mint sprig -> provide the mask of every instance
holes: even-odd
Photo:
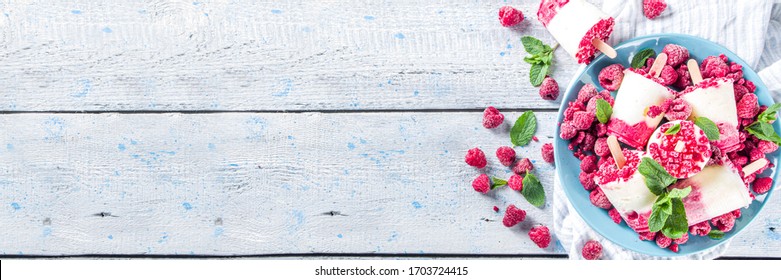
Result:
[[[653,232],[657,232],[661,231],[664,235],[672,239],[680,238],[688,231],[688,221],[686,215],[685,208],[682,199],[687,196],[691,191],[691,187],[689,186],[683,189],[674,188],[658,196],[652,207],[652,211],[648,221],[649,231]]]
[[[776,103],[769,107],[764,111],[757,116],[757,121],[746,127],[745,129],[748,133],[753,135],[759,139],[773,142],[778,145],[781,145],[781,137],[776,133],[774,129],[770,123],[776,120],[776,114],[781,107],[781,103]]]
[[[680,123],[677,123],[675,124],[669,128],[663,133],[666,135],[674,135],[678,133],[680,131],[681,127]]]
[[[540,40],[531,36],[525,36],[520,39],[524,48],[530,55],[524,58],[524,61],[531,64],[529,76],[531,84],[536,87],[541,85],[542,82],[548,73],[553,60],[553,51],[556,49],[545,44]]]
[[[644,178],[645,183],[650,192],[658,196],[664,194],[666,187],[676,182],[678,180],[673,177],[657,162],[653,158],[644,157],[641,161],[638,167],[638,171]]]
[[[656,55],[655,51],[652,49],[643,49],[634,55],[632,60],[631,63],[631,67],[637,69],[645,67],[647,59],[651,57],[655,57]]]
[[[603,124],[607,123],[609,120],[612,114],[612,106],[606,101],[602,99],[597,99],[596,102],[596,116],[599,122]]]
[[[697,117],[695,120],[695,125],[702,129],[708,139],[712,141],[719,140],[720,133],[718,128],[716,124],[711,120],[705,117]]]
[[[546,198],[544,190],[539,180],[532,173],[527,173],[522,182],[523,186],[521,193],[528,202],[533,205],[537,207],[541,207],[544,205]]]
[[[506,185],[509,183],[505,180],[494,176],[491,179],[492,183],[490,189],[492,190]]]
[[[528,144],[532,139],[537,127],[536,117],[532,111],[526,111],[517,119],[515,123],[511,129],[510,134],[511,142],[516,146],[524,146]]]

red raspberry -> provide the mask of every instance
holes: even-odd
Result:
[[[739,71],[742,72],[742,65],[741,65],[737,63],[733,62],[731,63],[730,64],[730,73],[735,73]]]
[[[540,248],[547,248],[551,240],[551,236],[549,230],[546,226],[542,225],[537,225],[532,228],[529,232],[529,236],[532,241]]]
[[[587,156],[581,161],[580,166],[581,171],[589,173],[596,171],[597,167],[597,160],[596,156],[592,155],[588,155],[590,156]]]
[[[604,157],[610,155],[610,151],[607,142],[607,137],[601,137],[596,140],[594,147],[594,151],[597,156]]]
[[[649,19],[653,19],[657,17],[666,9],[667,5],[664,0],[643,0],[643,12],[645,16]]]
[[[600,96],[605,100],[612,106],[614,105],[614,100],[612,96],[610,91],[606,90],[600,91],[598,95]]]
[[[759,110],[758,99],[756,95],[752,94],[745,94],[740,100],[737,104],[737,113],[739,117],[744,118],[752,118],[757,115]]]
[[[596,141],[597,137],[590,133],[589,134],[585,134],[585,136],[580,146],[584,151],[593,151],[594,145]]]
[[[595,118],[595,115],[584,111],[578,111],[580,112],[575,112],[574,117],[573,115],[572,125],[578,130],[588,130],[593,122]]]
[[[584,259],[589,260],[596,260],[600,258],[602,254],[602,248],[601,244],[597,241],[593,240],[591,240],[587,242],[586,243],[582,249],[582,255]]]
[[[594,190],[597,186],[596,182],[594,181],[595,173],[591,173],[581,172],[579,176],[579,180],[580,182],[586,190],[590,191]]]
[[[590,200],[592,204],[600,208],[605,209],[609,209],[613,206],[612,205],[600,188],[596,188],[590,192]]]
[[[483,119],[483,127],[490,129],[495,128],[499,126],[503,123],[504,119],[504,115],[499,112],[495,107],[489,106],[484,110]]]
[[[503,225],[507,227],[512,227],[519,223],[524,221],[526,217],[526,211],[519,209],[514,205],[511,204],[506,208],[504,217],[503,218]]]
[[[496,156],[499,160],[501,164],[505,166],[509,166],[514,162],[516,154],[515,150],[511,147],[505,146],[501,146],[503,147],[499,147],[496,151]]]
[[[691,77],[686,64],[681,64],[676,70],[679,78],[673,85],[681,89],[685,89],[687,87],[692,85],[692,82]]]
[[[532,138],[533,141],[538,142],[539,142],[539,139],[537,138],[538,137],[533,135]]]
[[[734,94],[735,100],[736,102],[740,100],[745,94],[749,93],[749,91],[745,86],[737,84],[735,84],[734,87]]]
[[[652,117],[650,118],[655,118],[666,111],[668,109],[660,105],[654,105],[649,107],[648,106],[647,116]]]
[[[591,115],[592,115],[596,116],[597,106],[596,104],[597,100],[601,99],[607,101],[612,107],[612,103],[614,102],[613,98],[609,96],[609,92],[606,98],[601,92],[600,94],[590,99],[587,104],[586,111],[587,112]],[[604,91],[602,92],[606,92],[608,91]]]
[[[574,113],[579,111],[583,111],[586,109],[585,108],[584,104],[577,102],[569,102],[568,104],[569,106],[565,109],[564,114],[564,122],[569,122],[573,119],[574,115]],[[588,101],[587,99],[586,102]]]
[[[543,81],[541,85],[539,90],[539,94],[543,100],[557,100],[559,93],[559,87],[557,83],[554,79],[550,77],[546,77]]]
[[[523,187],[523,177],[519,175],[514,174],[513,176],[512,174],[508,180],[508,186],[512,189],[516,191],[522,191]]]
[[[493,210],[494,212],[498,212],[499,210],[500,209],[496,206],[493,206]]]
[[[673,85],[678,79],[678,74],[675,69],[671,66],[667,65],[665,65],[661,71],[660,77],[662,85],[668,86]]]
[[[491,181],[489,177],[485,174],[480,174],[478,177],[473,180],[472,185],[475,191],[482,193],[487,193],[491,188]]]
[[[595,127],[596,128],[596,132],[598,137],[605,137],[607,134],[607,124],[597,123]]]
[[[615,224],[620,224],[622,220],[622,218],[620,215],[620,214],[617,209],[613,208],[608,211],[608,214]]]
[[[562,139],[567,140],[574,138],[577,134],[577,129],[569,123],[565,122],[560,126],[560,130],[561,130],[560,136]]]
[[[687,120],[690,116],[693,110],[686,101],[680,98],[670,99],[665,100],[665,105],[667,105],[667,108],[665,117],[669,120]]]
[[[595,86],[591,84],[584,84],[582,88],[579,90],[578,95],[577,102],[584,104],[590,100],[590,99],[598,94],[597,90]]]
[[[737,166],[743,166],[747,164],[748,162],[748,158],[744,156],[737,156],[733,158],[731,158],[732,163]]]
[[[614,91],[619,88],[623,78],[624,74],[624,67],[620,64],[613,64],[604,68],[599,72],[598,79],[601,86],[605,89],[610,91]]]
[[[521,175],[525,174],[533,169],[533,165],[529,159],[527,158],[522,158],[522,159],[516,162],[512,169],[514,173]]]
[[[643,68],[639,69],[638,74],[642,74],[641,75],[648,73],[653,64],[656,58],[650,57],[646,60],[646,64]]]
[[[749,92],[754,93],[756,89],[756,87],[754,83],[750,81],[746,80],[745,83],[745,85],[749,91]]]
[[[550,143],[545,143],[541,148],[541,153],[543,160],[549,163],[554,163],[555,160],[554,155],[554,149],[552,144]]]
[[[638,233],[639,235],[639,239],[642,240],[655,240],[657,233],[655,232],[647,232],[643,233]]]
[[[723,232],[727,232],[731,230],[734,226],[735,222],[735,216],[730,212],[719,216],[712,219],[711,218],[711,223],[716,227]]]
[[[675,67],[689,59],[689,51],[684,47],[679,45],[673,44],[668,44],[663,48],[662,52],[668,55],[667,61],[667,65]]]
[[[465,162],[469,165],[478,168],[483,168],[485,167],[487,163],[485,155],[482,150],[478,148],[469,149],[465,157]]]
[[[666,248],[671,245],[672,241],[671,239],[663,234],[658,234],[656,238],[656,244],[661,248]]]
[[[522,12],[510,6],[504,6],[499,9],[498,16],[500,23],[505,27],[510,27],[518,24],[524,20],[524,16],[523,16]]]
[[[720,57],[712,56],[707,56],[703,61],[700,67],[703,78],[720,77],[724,77],[728,74],[729,68],[725,62]]]
[[[760,178],[756,178],[752,186],[752,190],[756,193],[761,195],[766,193],[771,189],[772,185],[772,178],[766,177],[762,177]]]
[[[681,245],[686,243],[687,242],[689,238],[689,234],[688,233],[684,233],[682,236],[682,237],[675,239],[671,240],[676,244],[681,244]]]
[[[753,162],[760,159],[765,157],[765,155],[761,150],[754,148],[756,149],[751,149],[749,153],[749,161],[752,162]]]
[[[678,253],[679,251],[679,245],[676,243],[674,243],[670,245],[669,248],[672,252]]]

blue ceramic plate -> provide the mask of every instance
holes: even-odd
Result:
[[[759,213],[774,190],[752,202],[749,208],[743,209],[741,218],[737,219],[734,229],[726,234],[724,238],[717,240],[693,235],[686,244],[681,245],[678,253],[657,247],[656,242],[639,240],[638,235],[623,222],[617,225],[609,218],[607,211],[593,206],[589,199],[589,192],[584,189],[578,179],[580,162],[567,147],[569,141],[557,137],[554,143],[555,159],[563,189],[577,212],[593,229],[611,241],[625,248],[644,254],[663,257],[685,256],[711,248],[729,240],[746,228]],[[741,59],[731,51],[715,43],[693,36],[677,34],[660,34],[635,38],[615,46],[618,55],[615,60],[601,55],[578,72],[566,90],[558,116],[558,123],[562,123],[564,110],[570,101],[574,101],[580,88],[586,83],[590,83],[602,90],[597,77],[601,69],[617,62],[628,68],[634,54],[643,49],[652,48],[659,54],[666,44],[677,44],[685,47],[690,51],[690,56],[700,62],[707,56],[725,54],[731,62],[737,62],[743,66],[744,77],[754,83],[760,104],[769,105],[773,103],[767,88],[756,73]],[[779,150],[767,156],[774,165],[779,167]],[[779,173],[773,168],[765,171],[761,176],[772,176],[775,183]],[[780,121],[773,124],[776,131],[781,131]],[[558,126],[555,134],[560,135]]]

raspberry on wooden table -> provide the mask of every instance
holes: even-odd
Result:
[[[529,236],[532,241],[540,248],[547,248],[551,241],[551,236],[548,227],[541,225],[537,225],[532,228],[529,232]]]
[[[502,25],[506,27],[510,27],[518,24],[524,20],[524,16],[522,12],[510,6],[504,6],[499,9],[498,16],[499,20]]]
[[[589,240],[591,241],[586,242],[583,248],[581,253],[584,259],[589,260],[596,260],[600,258],[602,254],[602,246],[599,242],[594,240]]]

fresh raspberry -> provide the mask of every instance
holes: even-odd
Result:
[[[728,78],[734,80],[732,81],[736,81],[744,77],[742,76],[744,75],[742,70],[737,70],[739,71],[729,73],[725,76]]]
[[[494,212],[498,212],[499,210],[500,209],[496,206],[493,206],[493,210]]]
[[[742,216],[741,209],[737,209],[732,211],[733,217],[734,215],[736,219],[741,217]]]
[[[673,85],[678,79],[678,74],[675,69],[671,66],[667,65],[665,65],[661,71],[660,78],[661,84],[667,86]]]
[[[484,110],[483,119],[483,127],[490,129],[495,128],[499,126],[503,123],[504,119],[504,115],[499,112],[495,107],[489,106]]]
[[[559,87],[557,83],[554,79],[550,77],[546,77],[543,81],[541,85],[539,90],[539,94],[543,100],[557,100],[559,93]]]
[[[594,145],[596,141],[596,136],[590,133],[586,134],[583,140],[580,144],[579,146],[581,147],[583,151],[593,151]]]
[[[546,143],[542,145],[541,149],[541,153],[543,160],[549,163],[554,163],[555,160],[554,155],[554,149],[552,144],[550,143]]]
[[[580,182],[586,190],[590,191],[594,190],[597,186],[596,182],[594,181],[595,173],[591,173],[581,172],[579,176],[579,180]]]
[[[532,138],[533,141],[538,142],[539,142],[539,139],[537,138],[538,137],[533,135]]]
[[[674,84],[674,86],[683,89],[693,84],[691,78],[690,73],[686,64],[681,64],[676,70],[676,71],[678,75],[678,79]]]
[[[598,77],[599,82],[602,87],[607,90],[614,91],[619,88],[623,78],[624,74],[624,67],[620,64],[612,64],[600,70]]]
[[[619,224],[621,223],[622,219],[617,209],[613,208],[608,211],[608,214],[614,223]]]
[[[720,57],[712,56],[707,56],[703,61],[700,67],[703,78],[720,77],[724,77],[728,74],[729,68],[725,62]]]
[[[682,237],[675,239],[671,240],[676,244],[680,244],[680,245],[684,244],[688,241],[689,237],[689,235],[688,233],[684,233],[682,236]]]
[[[577,134],[577,129],[569,123],[565,121],[560,127],[561,133],[560,131],[560,136],[562,139],[567,140],[574,138]]]
[[[742,72],[742,65],[738,63],[734,62],[731,62],[730,65],[729,72],[731,73],[735,73],[739,71]]]
[[[612,107],[613,99],[608,93],[608,97],[606,97],[600,93],[600,94],[591,98],[588,102],[586,108],[586,112],[592,115],[596,116],[597,106],[597,100],[601,99],[607,101]]]
[[[644,233],[638,233],[640,241],[641,240],[655,240],[657,233],[655,232],[646,232]]]
[[[510,27],[518,24],[524,20],[524,16],[522,12],[510,6],[504,6],[499,9],[498,16],[500,23],[505,27]]]
[[[597,167],[597,160],[596,156],[592,155],[588,155],[590,156],[587,156],[581,161],[580,166],[581,171],[589,173],[596,171]]]
[[[645,16],[649,19],[653,19],[657,17],[666,9],[667,5],[664,0],[643,0],[643,12]]]
[[[746,80],[745,83],[745,85],[749,91],[749,92],[754,93],[756,89],[756,87],[754,83],[750,81]]]
[[[605,209],[609,209],[613,206],[612,205],[600,188],[596,188],[590,192],[590,200],[592,204],[600,208]]]
[[[532,228],[529,232],[529,236],[532,241],[540,248],[547,248],[551,241],[551,236],[548,227],[541,225],[537,225]]]
[[[736,102],[740,100],[745,94],[749,93],[749,91],[745,86],[737,84],[735,84],[733,88],[734,90],[734,94],[735,100]]]
[[[496,151],[496,156],[499,160],[501,164],[505,166],[509,166],[514,162],[516,154],[515,150],[511,147],[505,146],[501,146],[503,147],[499,147]]]
[[[478,148],[469,149],[465,157],[465,162],[469,165],[478,168],[483,168],[485,167],[487,163],[485,155],[482,150]]]
[[[684,47],[679,45],[673,44],[667,44],[662,51],[664,53],[668,56],[666,64],[670,66],[675,67],[689,59],[689,51]]]
[[[656,241],[656,244],[661,248],[666,248],[671,245],[672,241],[671,239],[663,234],[658,234],[655,241]]]
[[[529,159],[527,158],[522,158],[522,159],[516,162],[512,169],[514,173],[521,175],[522,175],[528,172],[533,169],[533,165]]]
[[[768,192],[772,186],[772,178],[766,177],[762,177],[760,178],[756,178],[754,182],[753,181],[752,189],[755,193],[760,194],[764,194]]]
[[[564,112],[564,121],[567,122],[571,122],[574,116],[574,113],[580,111],[585,111],[586,109],[585,107],[585,102],[589,102],[588,101],[587,99],[584,103],[576,102],[569,102],[567,107]]]
[[[516,191],[522,191],[523,187],[523,177],[519,175],[514,174],[513,176],[512,174],[508,180],[508,186],[512,189]]]
[[[610,91],[608,90],[604,90],[598,93],[599,97],[600,96],[605,100],[612,106],[614,105],[614,99],[612,96]]]
[[[604,157],[610,155],[610,151],[607,142],[607,137],[601,137],[596,140],[594,147],[594,151],[597,156]]]
[[[597,90],[595,86],[591,84],[584,84],[582,88],[579,90],[578,95],[577,102],[583,104],[584,104],[590,100],[590,99],[598,94]]]
[[[765,157],[765,155],[761,150],[754,148],[756,149],[751,149],[749,153],[749,161],[752,162],[753,162],[760,159]]]
[[[665,116],[668,120],[687,120],[690,116],[693,110],[689,104],[685,100],[680,98],[674,99],[668,99],[664,102],[668,104],[667,109]]]
[[[596,260],[600,258],[602,254],[602,248],[601,244],[597,241],[593,240],[591,240],[587,242],[586,243],[582,249],[582,255],[584,259],[589,260]]]
[[[503,218],[503,222],[504,226],[509,227],[515,226],[517,224],[524,221],[526,217],[526,211],[519,209],[514,205],[511,204],[506,208],[504,217]]]
[[[655,59],[656,58],[650,57],[646,60],[646,62],[645,66],[637,70],[641,70],[642,71],[637,71],[637,73],[643,75],[649,72],[650,70],[650,69],[655,61]]]
[[[491,188],[491,181],[489,177],[485,174],[480,174],[478,177],[473,180],[472,185],[475,191],[482,193],[487,193]]]
[[[595,115],[589,113],[584,111],[579,111],[581,112],[576,112],[573,117],[572,124],[577,130],[588,130],[593,122],[595,118]]]
[[[678,253],[679,251],[679,244],[675,243],[674,243],[670,245],[669,248],[672,252]]]
[[[744,118],[752,118],[757,115],[759,110],[758,99],[756,95],[752,94],[745,94],[740,100],[737,104],[737,113],[739,117]]]
[[[711,219],[711,223],[716,227],[723,232],[727,232],[731,230],[734,226],[735,222],[735,216],[730,212]]]
[[[608,124],[597,123],[595,127],[596,129],[597,137],[603,137],[607,136],[607,130],[608,132],[607,125]]]

